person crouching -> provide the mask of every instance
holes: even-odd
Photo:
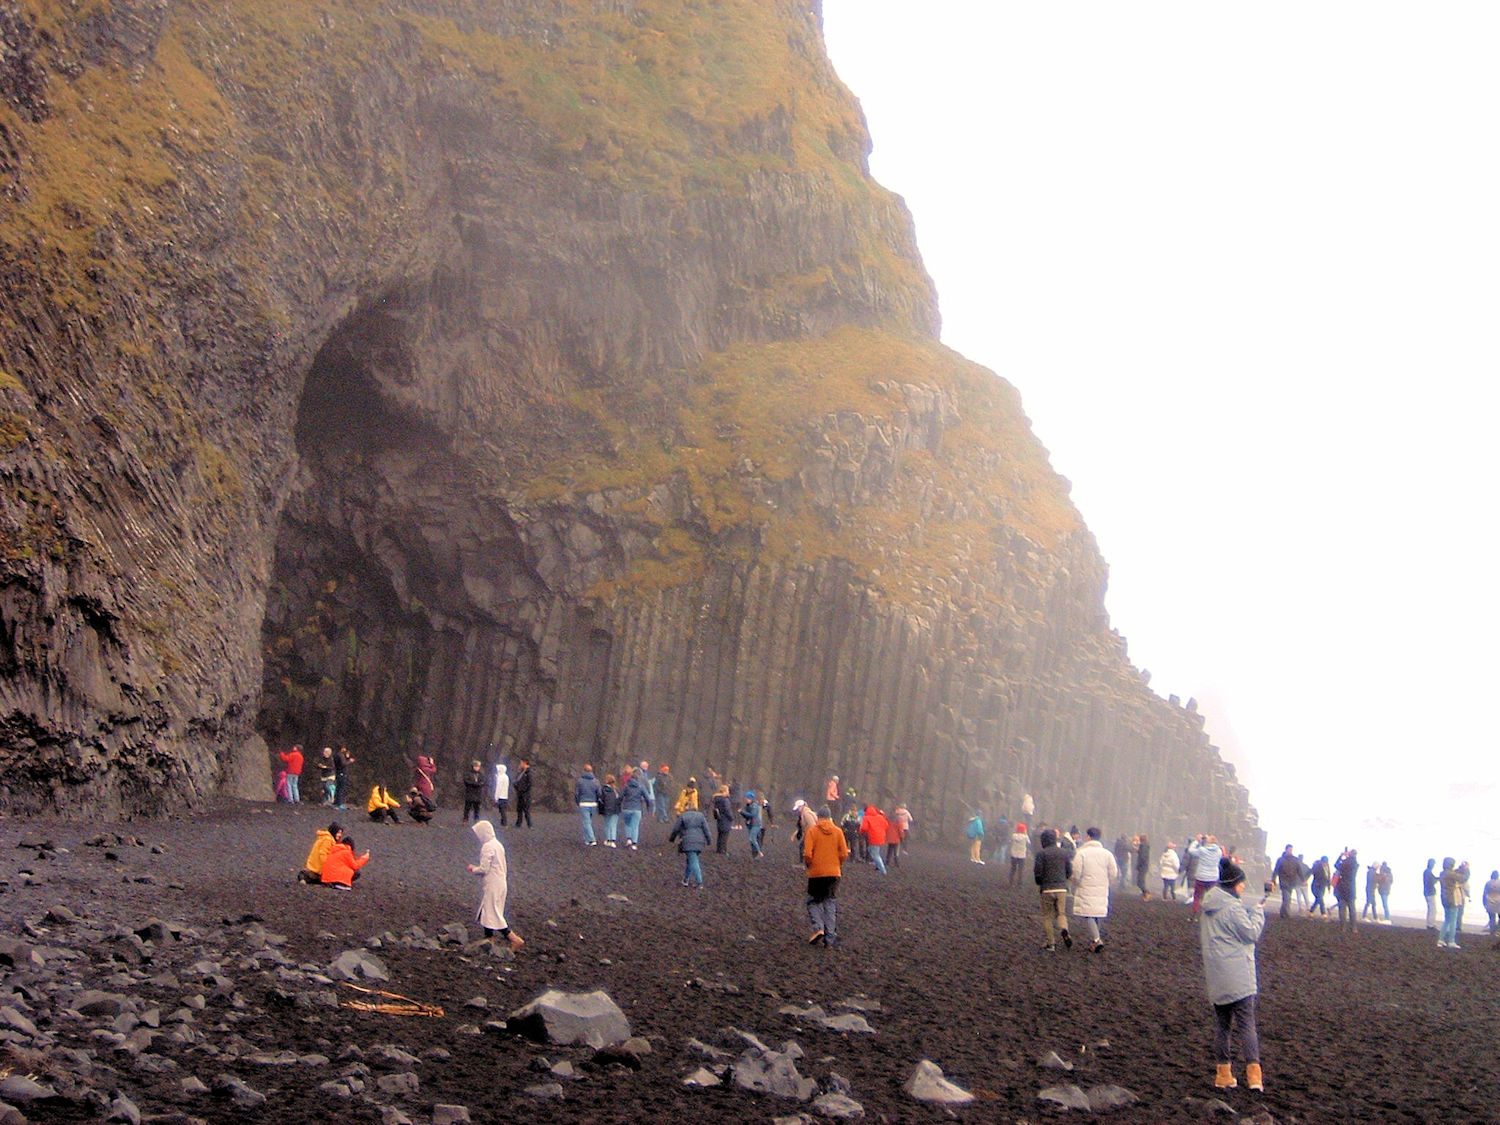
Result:
[[[354,841],[352,837],[345,836],[331,846],[323,865],[321,875],[322,884],[338,890],[348,891],[352,889],[352,882],[359,877],[359,872],[369,860],[370,856],[368,851],[358,856],[354,853]]]
[[[299,882],[316,885],[322,883],[322,873],[330,849],[343,838],[343,828],[336,822],[332,822],[328,828],[318,830],[303,867],[298,873],[297,878]]]
[[[399,818],[396,810],[400,808],[400,802],[395,799],[384,786],[374,785],[371,790],[367,805],[367,812],[372,823],[387,820],[393,824],[399,823]]]

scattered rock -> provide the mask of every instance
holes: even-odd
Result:
[[[524,1089],[524,1093],[532,1097],[544,1100],[562,1100],[565,1096],[563,1087],[559,1084],[554,1082],[530,1086]]]
[[[618,1064],[633,1069],[639,1069],[645,1057],[651,1054],[652,1049],[649,1041],[641,1037],[633,1036],[622,1043],[602,1048],[595,1052],[594,1061],[600,1065]]]
[[[391,1070],[408,1069],[419,1064],[420,1059],[394,1044],[382,1044],[372,1047],[366,1052],[365,1057],[371,1064],[384,1067]]]
[[[1118,1085],[1107,1084],[1091,1087],[1087,1092],[1090,1111],[1099,1113],[1133,1104],[1139,1100],[1133,1092]]]
[[[549,990],[512,1014],[507,1019],[508,1028],[539,1041],[560,1044],[585,1043],[597,1049],[624,1042],[631,1034],[627,1019],[615,1002],[602,990],[586,993],[566,993],[556,990]]]
[[[416,1094],[420,1087],[420,1080],[416,1074],[408,1071],[382,1075],[376,1079],[375,1085],[381,1092],[394,1096],[411,1096]]]
[[[787,1054],[762,1048],[750,1047],[733,1064],[731,1071],[735,1084],[741,1088],[753,1092],[806,1101],[814,1095],[817,1085],[813,1079],[800,1074],[793,1059]]]
[[[1038,1100],[1060,1106],[1065,1109],[1091,1112],[1092,1108],[1087,1094],[1078,1086],[1069,1084],[1045,1088],[1038,1093]]]
[[[836,1016],[826,1018],[818,1022],[827,1029],[844,1033],[855,1033],[874,1034],[876,1029],[872,1027],[862,1015],[855,1013],[846,1013]]]
[[[720,1085],[722,1080],[711,1071],[701,1067],[683,1079],[683,1084],[692,1087],[707,1088]]]
[[[903,1086],[903,1090],[910,1096],[918,1100],[950,1105],[966,1104],[975,1100],[973,1095],[945,1078],[941,1069],[935,1063],[924,1059],[919,1062]]]
[[[864,1107],[848,1096],[841,1094],[828,1093],[818,1097],[812,1102],[811,1109],[820,1116],[833,1119],[856,1119],[864,1116]]]
[[[11,1074],[0,1080],[0,1100],[13,1105],[26,1106],[57,1097],[56,1092],[53,1088],[43,1085],[24,1075]]]
[[[432,1108],[432,1125],[467,1125],[471,1120],[468,1108],[460,1105],[438,1104]]]
[[[1061,1057],[1054,1051],[1050,1051],[1037,1061],[1037,1067],[1052,1069],[1068,1072],[1074,1070],[1074,1065]]]
[[[215,1077],[213,1084],[213,1093],[229,1099],[237,1108],[253,1108],[263,1105],[267,1100],[265,1095],[253,1089],[236,1076],[226,1073],[221,1073]]]
[[[337,956],[327,969],[328,975],[336,980],[359,980],[390,981],[389,971],[384,962],[365,950],[348,950]]]
[[[125,1095],[119,1093],[109,1105],[108,1114],[105,1120],[109,1122],[124,1122],[128,1125],[141,1125],[141,1113],[138,1107]]]

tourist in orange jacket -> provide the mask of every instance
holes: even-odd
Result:
[[[331,846],[324,861],[321,878],[323,884],[347,891],[352,889],[352,883],[358,876],[358,871],[370,860],[368,851],[356,857],[354,853],[354,842],[352,837],[345,836]]]
[[[871,860],[881,874],[888,874],[882,854],[886,846],[891,830],[890,823],[880,809],[872,804],[865,807],[859,831],[866,839]]]
[[[297,874],[298,881],[308,884],[319,884],[322,880],[322,872],[329,852],[335,844],[343,838],[343,828],[336,822],[332,822],[327,829],[319,829],[304,864],[304,868]]]
[[[851,854],[844,834],[833,822],[830,809],[825,805],[819,809],[817,822],[807,832],[802,845],[807,878],[806,910],[813,930],[808,943],[831,947],[837,945],[837,911],[836,894],[844,860]]]

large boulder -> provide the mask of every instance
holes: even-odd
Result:
[[[940,1067],[925,1058],[918,1064],[903,1086],[903,1090],[910,1096],[918,1100],[949,1105],[966,1104],[974,1100],[974,1096],[945,1078]]]
[[[597,1049],[622,1043],[632,1036],[625,1014],[603,990],[586,993],[567,993],[557,990],[549,990],[514,1012],[508,1018],[508,1028],[539,1041],[563,1045],[584,1043]]]

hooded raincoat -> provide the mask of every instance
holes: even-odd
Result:
[[[481,843],[477,874],[483,879],[482,892],[475,921],[486,930],[506,930],[508,926],[504,914],[508,890],[508,874],[506,854],[503,846],[496,836],[493,824],[487,820],[482,819],[472,824],[471,829]]]
[[[1256,994],[1258,990],[1255,947],[1265,925],[1264,910],[1259,903],[1248,903],[1218,886],[1206,891],[1201,904],[1200,925],[1201,947],[1208,998],[1213,1005],[1226,1005]]]

